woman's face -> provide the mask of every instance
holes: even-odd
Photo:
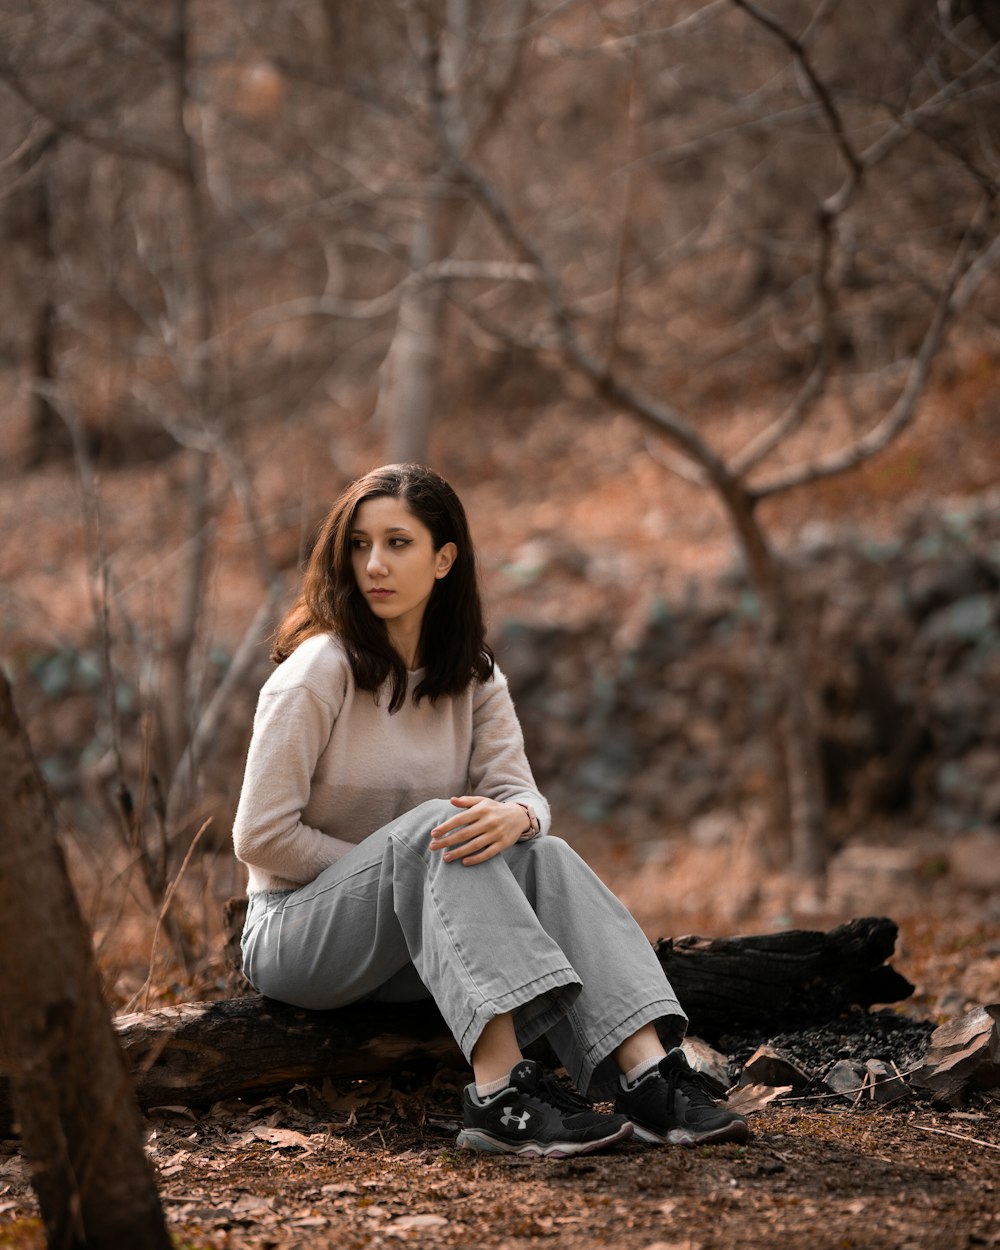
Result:
[[[418,637],[424,613],[436,581],[446,576],[458,551],[452,542],[435,551],[431,532],[410,510],[403,500],[385,495],[363,500],[355,511],[351,534],[352,565],[356,582],[370,610],[387,624],[390,639],[405,656],[402,640]]]

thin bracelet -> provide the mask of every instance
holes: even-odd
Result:
[[[529,823],[528,828],[519,836],[518,841],[525,840],[529,840],[537,836],[540,831],[540,825],[537,817],[532,807],[525,803],[519,802],[515,805],[522,807],[528,817]]]

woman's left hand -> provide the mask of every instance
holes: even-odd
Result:
[[[460,796],[451,798],[450,802],[462,811],[432,830],[430,849],[443,851],[445,860],[460,860],[466,867],[482,863],[500,853],[515,843],[527,830],[529,820],[523,807],[479,796]]]

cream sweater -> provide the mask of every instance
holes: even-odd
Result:
[[[504,678],[498,669],[487,683],[472,682],[463,695],[415,704],[410,696],[395,715],[387,713],[388,691],[376,695],[355,688],[347,656],[336,637],[326,633],[306,640],[270,676],[260,693],[233,834],[236,856],[249,867],[248,892],[287,889],[307,883],[375,830],[428,799],[470,794],[531,805],[544,833],[549,827],[549,808],[536,788],[524,751],[522,733]],[[420,682],[421,671],[409,674],[410,691]]]

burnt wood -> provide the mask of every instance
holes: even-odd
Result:
[[[867,917],[853,920],[828,931],[791,930],[778,933],[711,939],[691,936],[657,941],[654,949],[690,1021],[690,1031],[711,1041],[728,1032],[772,1029],[779,1024],[784,1031],[831,1019],[852,1008],[899,1002],[912,995],[914,986],[885,961],[893,955],[899,927],[889,918]]]

